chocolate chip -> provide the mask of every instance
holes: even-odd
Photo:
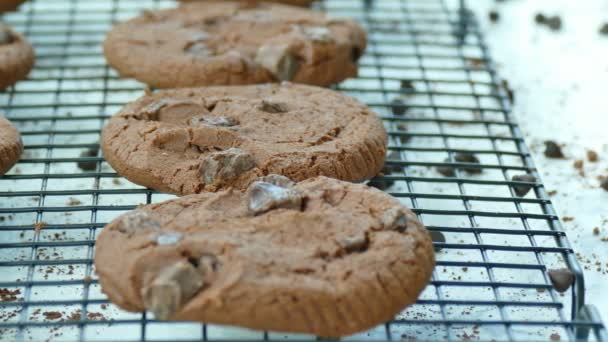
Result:
[[[357,63],[362,56],[362,50],[360,47],[356,46],[354,46],[351,50],[351,57],[353,62]]]
[[[601,181],[600,186],[602,188],[607,191],[608,191],[608,176],[606,177]]]
[[[399,98],[396,98],[392,100],[391,105],[392,113],[399,116],[405,114],[408,109],[403,100]]]
[[[414,81],[406,79],[402,79],[400,82],[400,91],[404,93],[411,93],[415,91]]]
[[[234,178],[256,166],[255,159],[247,152],[237,148],[230,148],[230,149],[213,153],[203,160],[199,170],[204,182],[207,184],[212,184],[216,182]]]
[[[497,22],[499,19],[499,13],[495,10],[491,10],[488,14],[489,20],[492,22]]]
[[[296,190],[261,181],[254,181],[249,187],[247,191],[248,201],[248,207],[251,212],[256,215],[275,209],[282,208],[287,209],[300,210],[302,206],[302,195]]]
[[[537,13],[535,17],[535,22],[539,24],[543,24],[546,23],[547,19],[545,15],[541,13]]]
[[[588,161],[595,163],[596,162],[599,160],[599,156],[598,156],[597,152],[596,152],[592,150],[588,150],[587,153],[587,157]]]
[[[575,279],[573,272],[566,268],[561,268],[559,269],[552,269],[548,271],[548,275],[553,286],[558,292],[562,293],[568,290],[573,283],[574,283]]]
[[[15,38],[12,32],[6,28],[1,26],[0,27],[0,45],[5,45],[10,44],[14,42]]]
[[[285,188],[290,188],[294,186],[295,186],[295,182],[284,176],[275,174],[270,174],[257,179],[260,181],[268,183],[279,186]]]
[[[392,208],[386,211],[385,211],[382,217],[383,230],[393,230],[402,233],[407,229],[407,223],[408,223],[406,214],[398,208]]]
[[[185,48],[184,49],[185,52],[191,55],[198,57],[209,57],[214,55],[213,51],[211,50],[205,42],[188,42]]]
[[[333,37],[331,35],[331,31],[327,27],[318,26],[314,27],[301,27],[301,31],[306,37],[315,42],[320,42],[325,43],[333,41]]]
[[[436,253],[442,250],[442,247],[436,244],[446,243],[446,239],[442,232],[438,231],[430,231],[429,233],[431,237],[431,239],[434,245],[434,249]]]
[[[238,120],[233,118],[220,116],[221,117],[205,116],[195,116],[188,121],[191,126],[203,126],[226,127],[231,127],[235,126],[239,124]]]
[[[367,250],[369,243],[368,237],[364,233],[348,237],[347,237],[339,241],[339,244],[342,249],[348,253],[361,252]]]
[[[288,112],[289,108],[287,103],[283,102],[279,102],[268,100],[262,100],[261,105],[260,103],[259,109],[268,113],[283,113]]]
[[[546,24],[551,30],[556,31],[561,30],[562,26],[562,22],[561,17],[557,16],[553,16],[546,19]]]
[[[608,35],[608,23],[604,23],[600,28],[599,33],[602,35]]]
[[[368,180],[367,186],[373,187],[378,189],[381,190],[385,190],[394,185],[394,181],[390,180],[386,180],[375,178],[374,178],[369,181]]]
[[[456,163],[462,163],[479,164],[480,162],[478,158],[474,154],[466,152],[460,152],[455,154],[454,159]],[[443,175],[447,177],[455,177],[455,167],[447,165],[449,166],[441,166],[437,167],[437,171]],[[483,171],[481,167],[477,166],[468,166],[461,169],[470,174],[479,174]],[[448,157],[443,161],[446,163],[450,163],[450,159]]]
[[[164,246],[169,245],[173,245],[177,243],[183,239],[183,235],[181,233],[173,232],[166,232],[168,233],[163,233],[156,236],[155,241],[156,241],[158,245]]]
[[[551,158],[559,159],[564,158],[564,155],[561,149],[560,145],[558,145],[555,141],[549,140],[545,142],[545,149],[544,153],[546,157]]]
[[[289,50],[289,46],[285,45],[277,45],[267,44],[261,46],[257,51],[254,61],[266,69],[280,81],[291,81],[294,77],[299,67],[297,59]]]
[[[164,320],[168,319],[194,296],[204,284],[204,274],[187,261],[183,260],[161,270],[158,275],[149,286],[143,286],[141,293],[145,308],[153,312],[156,318],[160,320]]]
[[[81,170],[86,171],[95,171],[97,168],[97,161],[93,160],[83,160],[77,162],[77,165]],[[88,158],[97,157],[98,151],[99,150],[95,148],[91,148],[87,150],[82,152],[81,151],[80,158]]]
[[[515,175],[512,177],[512,181],[523,182],[536,183],[537,180],[535,176],[528,174],[523,174],[521,175]],[[533,187],[533,185],[514,185],[513,188],[517,196],[522,197],[526,195]]]

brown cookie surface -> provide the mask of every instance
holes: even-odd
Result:
[[[17,9],[19,5],[26,1],[24,0],[0,0],[0,12],[2,12],[13,11]]]
[[[175,9],[147,12],[138,17],[117,25],[110,31],[104,43],[104,52],[108,63],[124,77],[132,77],[157,88],[172,88],[217,85],[237,85],[263,83],[283,80],[323,86],[334,84],[357,74],[357,61],[366,48],[366,34],[358,24],[351,20],[329,19],[322,13],[291,6],[267,3],[243,3],[227,1],[223,2],[188,2]]]
[[[1,116],[0,117],[0,176],[4,175],[18,160],[23,150],[23,146],[20,134],[10,122]]]
[[[102,148],[105,158],[118,173],[136,183],[161,191],[184,195],[233,187],[245,190],[252,180],[271,173],[281,174],[298,181],[320,175],[356,182],[373,177],[381,170],[384,162],[387,138],[382,122],[372,110],[354,99],[329,89],[288,83],[262,85],[215,87],[167,90],[147,95],[128,105],[109,121],[102,134]]]
[[[413,303],[429,280],[435,263],[431,240],[428,233],[413,213],[387,194],[367,186],[321,177],[294,184],[282,176],[272,175],[253,183],[246,193],[232,189],[216,193],[197,194],[143,207],[121,216],[106,226],[96,242],[95,266],[103,290],[112,302],[129,311],[151,310],[157,319],[187,320],[244,326],[253,329],[308,333],[326,337],[338,337],[365,330],[391,319],[406,306]]]
[[[12,85],[18,81],[25,78],[32,68],[34,64],[34,52],[32,46],[27,42],[23,36],[15,32],[6,25],[0,24],[0,91],[7,87]]]

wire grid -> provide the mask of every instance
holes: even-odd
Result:
[[[538,176],[519,129],[511,116],[507,93],[500,86],[474,16],[443,0],[328,0],[314,5],[332,15],[354,17],[369,31],[369,47],[360,64],[360,77],[343,82],[337,89],[368,104],[380,114],[390,135],[387,171],[372,181],[413,209],[430,231],[442,233],[447,242],[435,242],[438,263],[432,280],[415,304],[388,323],[344,340],[523,340],[587,338],[603,341],[607,333],[593,308],[585,305],[583,276],[542,184],[537,183],[526,197],[516,197],[510,176],[528,172]],[[0,180],[0,289],[16,296],[2,296],[0,303],[0,339],[13,340],[235,340],[311,339],[312,336],[253,331],[225,326],[155,321],[144,313],[127,313],[110,304],[101,292],[92,263],[96,237],[107,222],[140,204],[156,202],[174,197],[137,186],[118,176],[99,154],[99,133],[108,117],[144,92],[142,83],[121,78],[105,64],[100,44],[113,22],[131,17],[143,10],[174,6],[169,0],[37,0],[23,5],[20,12],[4,15],[4,20],[29,38],[37,52],[37,64],[29,79],[0,95],[0,107],[22,133],[26,148],[20,163]],[[562,295],[550,286],[547,269],[568,266],[576,275],[575,286]],[[473,175],[458,168],[468,164],[455,162],[455,153],[470,151],[480,158],[482,173]],[[454,167],[455,177],[444,177],[435,168]],[[81,170],[77,163],[90,163],[91,171]],[[455,32],[463,26],[465,35]],[[80,155],[92,150],[92,157]]]

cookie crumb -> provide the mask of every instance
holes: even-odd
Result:
[[[562,220],[565,222],[570,222],[574,220],[574,217],[565,216]]]
[[[515,175],[512,177],[512,181],[525,182],[534,183],[538,182],[535,176],[528,174],[523,174],[521,175]],[[522,197],[526,195],[533,187],[535,185],[515,185],[517,186],[513,186],[514,192],[515,192],[517,196]]]
[[[608,176],[606,177],[601,181],[600,186],[602,188],[607,191],[608,191]]]
[[[77,206],[82,204],[82,202],[80,200],[70,197],[68,203],[69,206]]]
[[[566,268],[561,268],[559,269],[552,269],[548,271],[548,275],[551,282],[553,286],[558,292],[562,293],[568,290],[574,282],[575,278],[573,272]]]
[[[404,115],[408,109],[404,102],[401,98],[395,98],[391,103],[391,109],[393,114],[396,115]]]
[[[582,170],[584,166],[584,161],[579,159],[580,160],[575,160],[573,164],[574,168],[580,170]]]
[[[594,162],[594,163],[598,161],[599,157],[597,153],[593,150],[588,150],[587,153],[587,158],[589,162]]]
[[[494,23],[498,21],[500,18],[499,13],[495,10],[491,10],[488,14],[489,20]]]
[[[97,161],[84,161],[82,160],[77,162],[77,165],[81,170],[86,171],[95,171],[97,167]],[[82,152],[81,151],[80,158],[86,158],[97,157],[98,151],[98,149],[94,149],[92,148]]]
[[[537,13],[534,18],[536,23],[540,24],[544,24],[547,20],[546,16],[545,15],[541,13]]]
[[[45,311],[47,312],[43,312],[43,314],[45,317],[45,319],[52,320],[58,319],[62,317],[62,313],[57,311]]]
[[[599,33],[602,35],[608,36],[608,23],[604,23],[600,28]]]
[[[600,233],[600,229],[598,227],[594,227],[593,231],[593,235],[598,236]]]
[[[39,234],[43,228],[47,226],[46,222],[38,222],[34,227],[35,233],[37,233]]]
[[[559,192],[556,190],[550,190],[552,191],[548,191],[547,194],[550,196],[554,196]]]
[[[550,335],[550,339],[553,341],[557,341],[561,340],[561,336],[557,333],[553,333]]]

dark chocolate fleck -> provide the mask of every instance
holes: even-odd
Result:
[[[544,153],[546,157],[551,158],[559,159],[564,158],[564,155],[561,149],[560,145],[558,145],[555,141],[549,140],[545,142],[545,149]]]
[[[429,233],[431,237],[431,239],[433,243],[435,252],[438,252],[442,250],[442,246],[437,245],[437,243],[441,244],[446,242],[446,239],[443,233],[439,231],[430,231]]]
[[[474,154],[466,152],[460,152],[455,154],[454,159],[456,163],[462,163],[479,164],[480,162],[478,158]],[[455,168],[452,166],[440,166],[436,168],[438,172],[447,177],[455,177]],[[479,166],[475,166],[471,165],[471,166],[461,168],[466,172],[470,174],[479,174],[483,171]],[[445,164],[451,162],[449,158],[444,159]]]
[[[608,177],[606,177],[601,181],[600,185],[604,190],[608,191]]]
[[[562,26],[562,22],[561,17],[558,16],[555,16],[547,18],[546,23],[546,24],[551,30],[556,31],[561,30]]]
[[[535,176],[528,174],[523,174],[521,175],[515,175],[512,177],[512,181],[523,182],[536,183],[537,180]],[[524,196],[533,188],[533,185],[514,185],[513,188],[517,196],[523,197]]]
[[[413,81],[411,80],[406,79],[402,79],[400,83],[400,88],[401,92],[406,93],[411,93],[415,91],[415,87]]]
[[[77,162],[77,165],[81,170],[86,171],[95,171],[97,167],[97,161],[86,160],[82,160]],[[97,157],[98,151],[98,149],[96,149],[92,148],[82,152],[80,155],[81,158],[84,158]]]
[[[547,18],[544,14],[540,13],[538,13],[537,15],[536,13],[535,19],[534,17],[536,23],[541,24],[542,24],[546,23],[547,19]]]
[[[608,37],[608,23],[604,23],[600,28],[599,33],[602,35],[607,35]]]
[[[570,286],[574,283],[575,277],[572,271],[566,268],[561,268],[559,269],[552,269],[548,271],[549,278],[553,286],[557,291],[561,293],[567,291]]]
[[[362,49],[356,46],[352,48],[351,53],[352,58],[353,62],[358,62],[359,60],[362,56]]]
[[[404,115],[408,109],[403,100],[399,98],[394,98],[396,99],[392,100],[391,105],[392,113],[395,115]]]
[[[495,10],[491,10],[488,15],[490,21],[492,22],[496,22],[498,21],[500,17],[498,12]]]

